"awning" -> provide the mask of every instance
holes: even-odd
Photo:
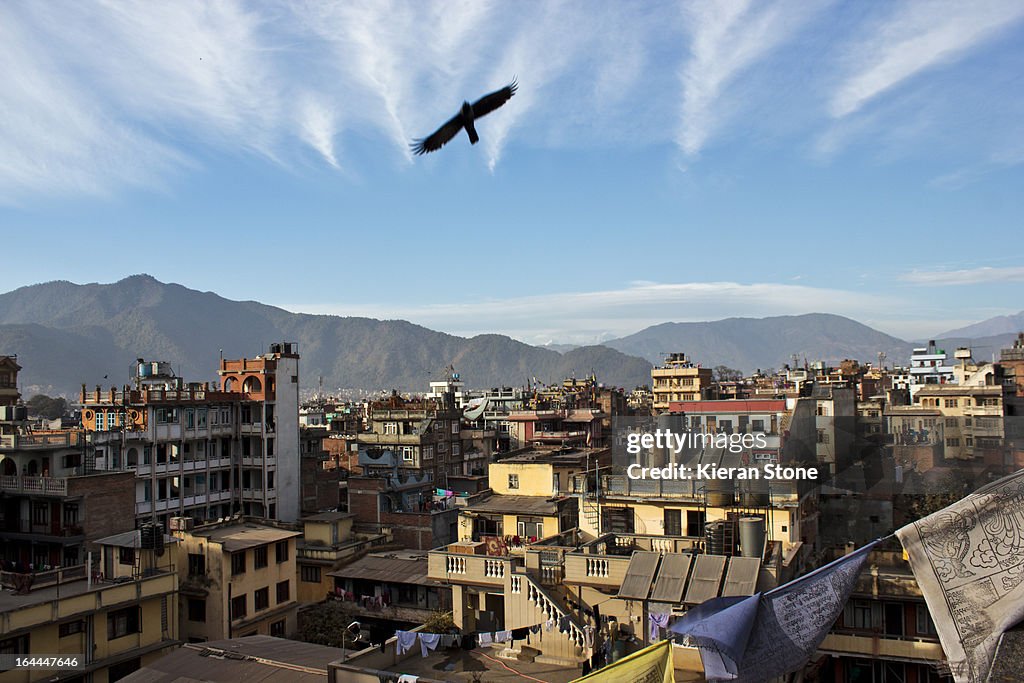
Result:
[[[677,553],[668,553],[664,555],[660,570],[650,599],[655,602],[678,603],[682,601],[686,581],[692,561],[692,555]]]
[[[761,563],[759,558],[743,557],[734,557],[730,560],[724,586],[720,595],[725,596],[749,596],[755,592]]]
[[[617,597],[628,599],[646,600],[652,584],[661,556],[659,552],[639,551],[633,553]]]
[[[692,574],[685,598],[685,602],[691,604],[699,604],[705,601],[718,596],[727,557],[718,555],[698,555],[694,563]]]

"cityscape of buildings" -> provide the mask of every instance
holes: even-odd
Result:
[[[777,587],[1024,466],[1024,339],[1023,333],[992,362],[975,360],[969,347],[946,351],[931,343],[891,366],[874,361],[806,362],[751,376],[711,371],[711,361],[676,352],[652,370],[648,387],[609,387],[598,377],[571,377],[552,385],[474,388],[452,368],[418,395],[384,394],[358,401],[302,391],[302,350],[293,342],[274,343],[255,358],[215,360],[218,382],[191,382],[160,360],[137,359],[129,385],[83,387],[64,417],[35,416],[19,390],[17,348],[0,357],[0,654],[81,656],[80,666],[63,672],[7,668],[0,681],[158,681],[208,665],[201,680],[232,680],[272,673],[275,680],[378,681],[384,672],[402,671],[425,681],[446,679],[437,663],[454,660],[459,648],[402,652],[395,635],[439,620],[450,635],[507,634],[487,652],[550,681],[574,679],[669,635],[665,622],[715,597],[745,596]],[[950,679],[945,654],[903,549],[894,541],[876,546],[844,612],[804,670],[804,681],[933,683]],[[741,454],[711,447],[653,454],[657,464],[816,465],[821,481],[686,481],[630,479],[621,467],[623,433],[646,426],[704,433],[765,435],[758,448]],[[700,680],[703,669],[696,647],[672,643],[676,680]]]

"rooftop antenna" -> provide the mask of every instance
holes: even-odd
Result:
[[[886,353],[883,351],[879,351],[877,355],[878,359],[879,369],[884,371],[884,362],[887,357]]]

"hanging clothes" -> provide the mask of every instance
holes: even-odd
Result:
[[[492,644],[494,641],[494,633],[479,633],[478,636],[478,642],[480,646],[486,646]]]
[[[495,632],[494,637],[494,641],[500,643],[506,643],[510,641],[512,637],[511,631],[506,630],[502,630],[504,631]]]
[[[593,626],[588,625],[584,627],[584,636],[585,644],[587,648],[593,648],[594,642],[594,630]]]
[[[420,633],[419,636],[422,657],[426,658],[428,655],[428,650],[435,650],[438,646],[442,637],[441,634]]]
[[[397,680],[397,683],[417,683],[418,679],[418,676],[409,674],[401,674]]]
[[[555,625],[555,621],[553,618],[549,618],[544,625],[546,631],[551,632]]]
[[[652,643],[656,641],[660,640],[660,629],[669,627],[668,626],[670,615],[668,614],[648,614],[649,628],[649,639]]]
[[[528,638],[529,628],[519,628],[511,630],[511,640],[524,640]]]
[[[396,631],[395,635],[397,639],[396,648],[397,655],[402,655],[409,651],[417,641],[417,633],[405,631]]]

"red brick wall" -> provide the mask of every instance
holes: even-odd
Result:
[[[86,538],[85,551],[98,551],[95,541],[102,538],[135,529],[135,473],[131,471],[113,472],[77,477],[68,478],[68,496],[81,498],[79,513],[80,524],[83,528]]]

